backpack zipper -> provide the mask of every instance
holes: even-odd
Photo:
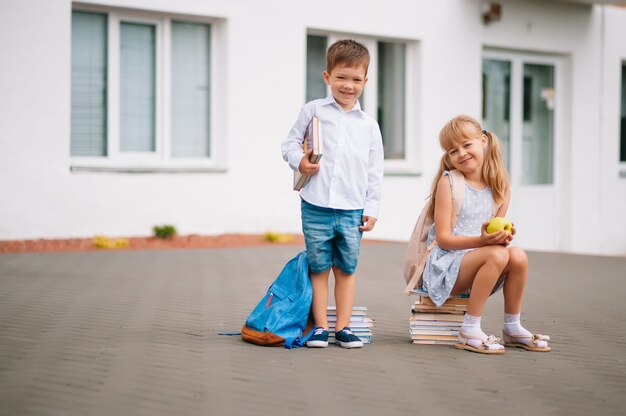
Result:
[[[273,298],[273,294],[274,293],[270,292],[270,295],[266,304],[266,309],[269,308],[270,305]]]

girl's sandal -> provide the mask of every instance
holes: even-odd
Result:
[[[499,343],[500,339],[492,335],[490,335],[486,338],[476,336],[472,336],[459,332],[459,339],[455,345],[454,344],[455,348],[467,350],[473,352],[484,354],[504,354],[505,352],[504,348],[492,349],[488,348],[492,345],[495,345]],[[469,339],[476,339],[481,341],[481,343],[477,348],[467,343]]]
[[[544,341],[546,342],[550,340],[550,336],[538,334],[526,335],[516,335],[510,334],[503,330],[503,337],[506,347],[513,347],[527,349],[525,350],[536,352],[548,352],[552,349],[548,346],[543,347],[539,347],[539,342]],[[522,339],[530,340],[530,343],[520,342],[518,341]]]

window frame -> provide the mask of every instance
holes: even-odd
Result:
[[[70,156],[70,171],[77,172],[91,171],[134,172],[226,172],[226,154],[225,125],[217,120],[227,120],[225,106],[214,104],[227,100],[226,86],[214,81],[226,70],[221,63],[226,54],[221,46],[224,35],[224,24],[221,19],[156,12],[144,10],[127,10],[94,5],[75,5],[71,11],[107,14],[107,79],[106,138],[107,154],[103,156]],[[171,157],[171,133],[171,33],[173,21],[178,21],[210,25],[211,34],[210,43],[210,65],[209,72],[210,98],[209,123],[210,157]],[[120,93],[120,43],[122,22],[155,25],[155,31],[155,152],[120,152]]]
[[[626,134],[626,132],[622,132],[622,112],[626,111],[626,108],[622,108],[626,99],[626,77],[623,75],[626,70],[626,57],[619,60],[619,100],[619,106],[617,112],[617,123],[618,127],[617,132],[617,152],[618,174],[619,178],[626,178],[626,160],[622,160],[622,152],[624,151],[621,146],[626,146],[626,143],[622,143],[622,134]]]
[[[359,100],[364,111],[378,122],[376,109],[378,105],[378,42],[404,43],[406,52],[405,61],[405,96],[404,109],[405,113],[404,122],[404,144],[405,154],[403,159],[384,159],[384,174],[392,176],[418,176],[422,174],[422,168],[419,157],[418,127],[420,122],[420,112],[418,106],[419,54],[419,44],[418,40],[373,36],[375,35],[358,35],[312,29],[308,29],[305,35],[323,36],[327,37],[328,43],[327,47],[340,39],[351,38],[367,47],[370,54],[370,63],[367,76],[368,80],[362,96]],[[306,98],[306,72],[304,78],[304,89]],[[331,93],[327,86],[327,94]]]
[[[493,48],[486,48],[482,50],[481,61],[481,68],[483,59],[489,59],[509,61],[511,65],[511,81],[509,98],[510,118],[510,164],[509,173],[512,186],[538,190],[547,189],[560,186],[562,182],[562,173],[564,161],[557,156],[562,152],[563,101],[564,81],[562,58],[557,55],[548,55]],[[515,98],[523,98],[523,85],[512,81],[517,80],[523,80],[523,74],[524,64],[549,65],[553,67],[554,73],[554,104],[552,148],[553,155],[552,166],[552,183],[532,184],[524,183],[522,154],[523,112],[523,103]]]

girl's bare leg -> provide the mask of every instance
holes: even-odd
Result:
[[[520,248],[516,247],[508,247],[509,256],[509,260],[504,270],[507,275],[503,288],[505,307],[505,313],[512,314],[519,314],[521,310],[523,294],[527,279],[528,269],[528,261],[526,253]]]
[[[345,327],[349,327],[349,323],[354,301],[356,276],[354,274],[350,275],[345,274],[338,267],[333,267],[333,272],[335,279],[335,296],[337,316],[336,330],[339,331]]]
[[[328,280],[330,269],[317,273],[310,273],[313,294],[312,305],[311,307],[316,327],[321,327],[328,330],[327,314],[328,294]]]
[[[452,294],[461,293],[471,288],[467,312],[464,317],[464,321],[459,332],[457,348],[468,349],[477,352],[500,353],[504,352],[504,347],[496,341],[488,337],[481,329],[481,317],[486,301],[509,261],[509,254],[505,246],[491,245],[468,252],[463,258]]]
[[[504,285],[504,295],[505,307],[503,336],[505,343],[509,346],[515,346],[538,351],[550,351],[548,344],[549,337],[537,340],[533,340],[533,334],[521,325],[521,321],[520,317],[523,295],[527,279],[528,269],[528,261],[526,253],[520,248],[512,246],[509,250],[509,261],[504,271],[507,275]]]
[[[459,294],[471,288],[471,292],[468,304],[467,313],[473,316],[481,316],[487,299],[491,293],[495,285],[509,261],[509,252],[506,247],[498,245],[492,245],[490,246],[482,247],[467,253],[462,260],[457,280],[452,290],[452,294]]]

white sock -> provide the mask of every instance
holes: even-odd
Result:
[[[482,341],[488,337],[481,329],[481,318],[479,315],[478,317],[470,315],[467,312],[464,316],[464,321],[461,327],[460,332],[467,336],[477,337],[475,338],[467,338],[467,344],[472,346],[476,348],[480,348]],[[489,349],[503,349],[504,347],[499,344],[493,344],[486,347]],[[466,339],[459,333],[459,341],[463,341]]]
[[[520,318],[521,314],[512,314],[504,313],[504,331],[511,335],[518,336],[524,336],[524,338],[517,338],[517,342],[523,343],[527,345],[532,345],[532,333],[526,329],[521,325]],[[538,341],[536,346],[540,348],[544,348],[548,346],[548,343],[545,341]]]

